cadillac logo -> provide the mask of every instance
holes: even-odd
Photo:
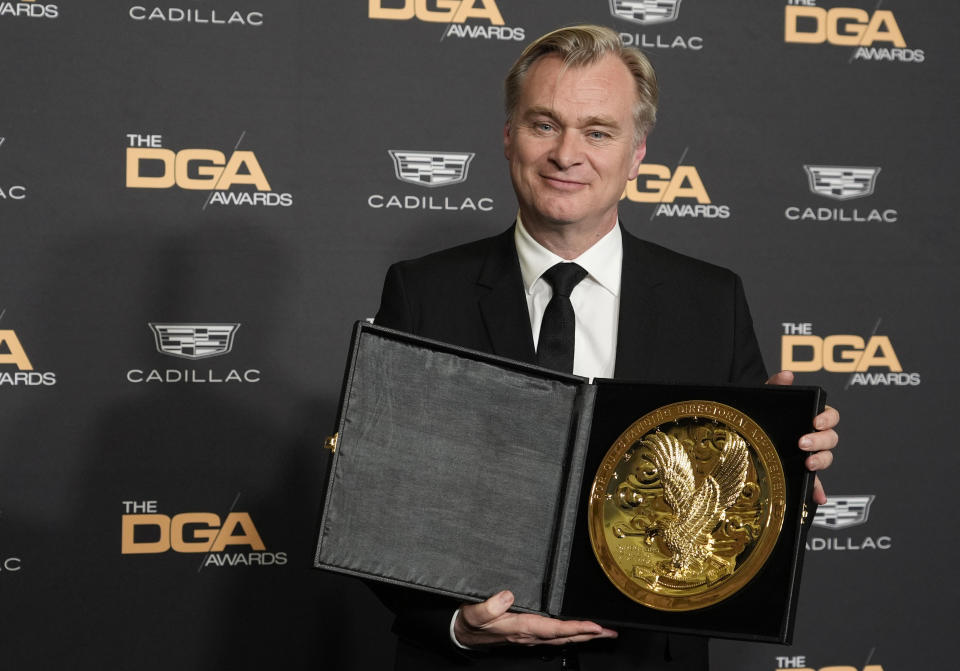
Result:
[[[813,193],[838,200],[846,200],[871,195],[874,191],[876,177],[882,168],[876,167],[852,167],[803,165],[808,175],[810,188]]]
[[[645,25],[650,25],[670,22],[677,19],[681,0],[610,0],[611,15],[629,21]]]
[[[396,178],[402,181],[421,186],[432,187],[445,186],[460,183],[466,181],[468,168],[475,154],[471,153],[446,153],[396,150],[388,150],[394,161]]]
[[[231,351],[235,333],[240,323],[196,324],[148,323],[154,334],[157,351],[172,356],[195,360],[226,354]]]
[[[814,526],[835,530],[855,526],[866,522],[869,514],[869,509],[875,497],[871,495],[852,495],[848,496],[831,496],[828,503],[820,505],[817,510],[813,523]]]

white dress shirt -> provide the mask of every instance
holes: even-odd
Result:
[[[570,298],[576,317],[573,373],[581,376],[610,378],[614,376],[623,251],[619,224],[576,259],[571,259],[589,273],[572,291]],[[541,277],[545,271],[557,263],[566,261],[539,244],[525,229],[518,212],[515,240],[530,318],[534,344],[538,343],[540,327],[544,311],[553,293],[551,285]]]
[[[573,373],[580,376],[610,378],[614,376],[623,251],[621,229],[616,225],[611,231],[573,261],[586,270],[588,274],[571,292],[570,300],[575,312],[575,340]],[[557,263],[567,261],[548,250],[533,239],[523,226],[518,212],[515,239],[535,346],[538,341],[543,314],[553,294],[552,287],[542,276],[545,271]],[[453,631],[459,612],[458,608],[449,622],[449,634],[452,641],[458,648],[471,649],[459,643]]]

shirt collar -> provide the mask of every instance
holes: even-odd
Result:
[[[619,224],[578,257],[572,260],[585,269],[594,280],[614,296],[618,296],[620,290],[623,252],[621,231]],[[545,271],[554,265],[565,260],[548,250],[530,236],[524,227],[518,212],[514,237],[519,259],[524,289],[528,294],[532,293],[536,283]]]

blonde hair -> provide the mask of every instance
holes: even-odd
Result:
[[[530,67],[541,57],[551,54],[559,54],[563,59],[564,67],[581,67],[594,64],[607,54],[618,56],[634,78],[636,89],[636,101],[634,106],[635,140],[637,144],[645,139],[655,124],[658,98],[658,86],[655,71],[648,59],[639,49],[624,46],[616,32],[609,28],[595,25],[578,25],[558,29],[546,34],[528,45],[511,68],[505,80],[505,107],[507,122],[511,122],[518,103],[521,88]]]

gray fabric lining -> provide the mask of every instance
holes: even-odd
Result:
[[[569,481],[579,487],[580,477],[566,473],[572,436],[572,418],[583,385],[573,381],[541,378],[509,368],[365,332],[361,336],[342,411],[340,436],[324,513],[316,563],[350,572],[456,595],[484,598],[505,587],[514,591],[518,608],[543,612],[545,585],[551,576],[566,575],[566,551],[559,562],[553,557],[558,521],[575,513],[570,508],[560,511],[557,505]]]

